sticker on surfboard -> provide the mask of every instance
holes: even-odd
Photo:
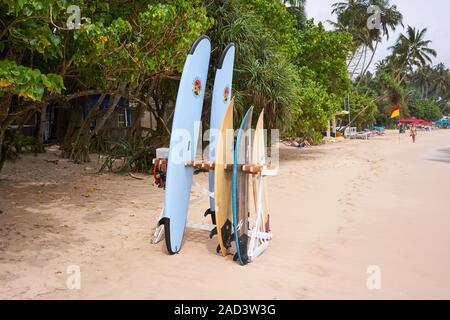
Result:
[[[202,88],[202,82],[200,78],[198,77],[196,77],[193,82],[193,86],[192,91],[194,95],[196,98],[200,96]]]
[[[224,102],[228,102],[230,95],[230,87],[228,85],[224,88],[223,99],[224,97]]]

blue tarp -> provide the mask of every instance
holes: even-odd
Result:
[[[98,94],[96,95],[91,95],[87,97],[85,105],[83,109],[83,118],[85,119],[92,108],[97,102],[101,96],[102,95]],[[125,107],[128,125],[131,125],[131,115],[129,106],[129,102],[128,100],[124,98],[120,98],[117,106],[118,108],[123,107]],[[104,109],[108,107],[111,96],[110,95],[106,95],[103,101],[99,107]]]

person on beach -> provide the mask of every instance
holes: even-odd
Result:
[[[300,142],[299,148],[302,148],[311,147],[311,145],[306,138],[301,144]]]
[[[416,141],[417,130],[416,129],[416,125],[414,125],[416,124],[412,125],[410,131],[410,135],[412,138],[413,143],[417,142]]]

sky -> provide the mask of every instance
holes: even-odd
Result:
[[[404,30],[400,25],[394,33],[390,32],[390,36],[389,40],[384,39],[382,45],[380,45],[375,56],[374,62],[371,67],[372,72],[376,62],[382,59],[389,54],[388,48],[393,45],[401,33],[405,33],[408,25],[418,28],[427,28],[426,39],[431,40],[430,48],[436,49],[438,55],[433,60],[433,65],[443,62],[450,69],[450,0],[391,0],[390,3],[397,6],[397,8],[403,15]],[[342,0],[306,0],[306,10],[308,18],[314,18],[315,22],[323,21],[326,28],[331,30],[331,26],[324,21],[329,20],[336,21],[336,16],[331,14],[332,8],[332,4]]]

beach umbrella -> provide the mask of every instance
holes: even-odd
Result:
[[[418,124],[427,125],[433,124],[432,123],[432,122],[426,120],[420,119],[418,119]]]
[[[400,119],[401,124],[402,123],[406,123],[410,124],[417,123],[418,119],[414,118],[404,118]]]
[[[450,125],[450,119],[441,119],[437,121],[434,123],[437,125]]]

